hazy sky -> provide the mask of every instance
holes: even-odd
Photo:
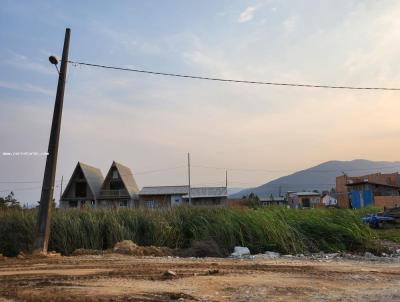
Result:
[[[46,152],[57,82],[57,71],[47,62],[50,54],[61,56],[65,27],[72,28],[70,60],[162,71],[239,79],[343,85],[400,87],[400,1],[353,0],[321,0],[211,1],[2,1],[0,11],[0,195],[12,188],[21,201],[35,201],[39,199],[45,160],[44,156],[2,156],[1,152]],[[186,153],[190,151],[192,159],[192,182],[196,185],[224,185],[225,170],[204,167],[227,167],[231,187],[255,186],[282,175],[329,160],[350,160],[356,158],[376,160],[398,160],[400,127],[398,120],[400,92],[347,91],[244,85],[171,78],[74,66],[69,65],[65,96],[57,177],[69,178],[78,160],[99,167],[104,175],[114,159],[131,168],[140,187],[147,185],[169,185],[186,183]],[[172,167],[177,169],[150,173],[146,172]]]

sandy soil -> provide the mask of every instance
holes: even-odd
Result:
[[[280,258],[275,260],[255,259],[242,260],[205,258],[201,259],[138,257],[113,254],[106,255],[20,259],[10,258],[0,262],[0,302],[10,301],[248,301],[400,301],[400,262],[395,262],[335,260],[319,261]],[[176,276],[164,274],[169,270],[175,272]]]

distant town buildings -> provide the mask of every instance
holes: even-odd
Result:
[[[388,208],[400,206],[400,173],[391,173],[387,174],[377,173],[360,176],[353,176],[341,175],[336,178],[336,189],[329,192],[308,191],[300,192],[286,192],[285,196],[277,196],[259,197],[253,194],[245,199],[228,199],[227,187],[191,187],[187,185],[173,186],[149,186],[139,189],[132,172],[129,168],[117,162],[113,162],[105,178],[98,168],[78,162],[60,199],[60,208],[81,208],[85,207],[98,208],[135,208],[139,207],[152,208],[165,208],[188,204],[195,206],[225,206],[242,207],[258,205],[265,206],[284,206],[294,208],[312,208],[329,207],[352,208],[356,209],[371,206],[382,208]]]

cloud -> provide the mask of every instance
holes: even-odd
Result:
[[[288,34],[294,31],[295,27],[296,27],[297,21],[298,20],[297,16],[291,16],[284,20],[283,25],[284,31],[287,35]]]
[[[19,91],[26,92],[30,92],[42,94],[50,96],[55,94],[54,93],[54,92],[48,89],[44,88],[43,87],[27,83],[28,84],[23,84],[10,82],[0,81],[0,87],[2,88]]]
[[[249,21],[253,19],[254,17],[254,15],[257,9],[260,8],[260,5],[255,5],[257,6],[250,6],[245,9],[240,15],[238,19],[239,24],[240,23],[244,23]]]
[[[3,61],[4,63],[20,69],[28,70],[47,75],[50,74],[54,75],[56,72],[54,68],[50,68],[49,64],[45,65],[34,61],[30,58],[18,53],[12,52],[12,58],[11,58],[7,60]]]

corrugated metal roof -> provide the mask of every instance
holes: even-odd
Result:
[[[300,196],[320,196],[320,193],[312,192],[296,192],[295,195]]]
[[[189,188],[188,186],[152,186],[150,187],[143,187],[141,191],[140,189],[139,195],[171,195],[178,194],[176,195],[188,194]]]
[[[274,202],[281,201],[285,201],[285,198],[283,197],[273,197],[271,200],[271,197],[260,197],[260,201],[263,202],[269,202],[276,201]]]
[[[191,190],[191,198],[197,198],[216,197],[227,197],[227,188],[225,187],[192,187]],[[189,198],[188,191],[187,195],[183,196],[183,198]]]

